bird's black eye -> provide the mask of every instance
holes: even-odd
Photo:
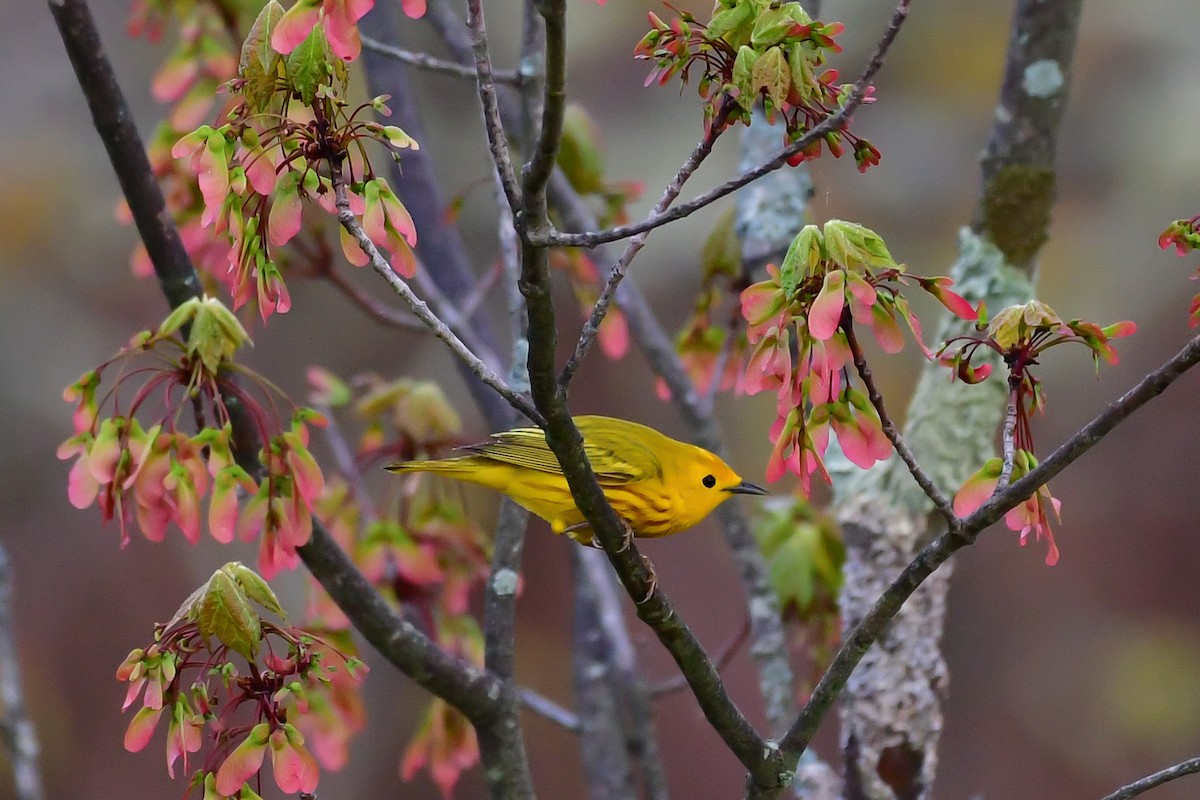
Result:
[[[716,485],[716,480],[714,476],[710,474],[703,477],[702,484],[707,488],[712,488]]]

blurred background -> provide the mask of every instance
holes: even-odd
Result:
[[[0,210],[0,534],[13,562],[17,635],[28,705],[43,747],[42,764],[49,797],[172,797],[185,788],[165,777],[160,736],[140,755],[123,751],[122,687],[112,677],[117,664],[213,570],[230,559],[255,560],[250,547],[189,546],[177,535],[156,546],[138,537],[122,552],[115,527],[101,528],[97,510],[75,511],[65,499],[67,464],[54,459],[55,446],[70,434],[70,407],[59,399],[63,388],[166,313],[156,286],[129,272],[134,232],[114,220],[118,189],[45,5],[17,0],[0,31],[0,160],[7,172]],[[1200,374],[1192,374],[1123,426],[1052,485],[1064,505],[1060,564],[1046,568],[1041,547],[1018,548],[1014,534],[997,528],[957,557],[945,647],[952,675],[936,796],[998,800],[1092,798],[1200,751],[1200,487],[1193,462],[1200,447]],[[1119,343],[1121,363],[1095,374],[1085,351],[1055,350],[1041,369],[1050,406],[1035,431],[1045,453],[1183,343],[1194,262],[1158,250],[1154,239],[1171,220],[1199,212],[1200,4],[1166,0],[1087,2],[1059,159],[1059,201],[1041,264],[1039,295],[1066,317],[1137,321],[1139,334]],[[978,190],[978,157],[990,130],[1012,3],[924,0],[915,6],[878,79],[878,102],[858,112],[855,127],[883,152],[883,164],[860,176],[849,160],[816,162],[813,219],[852,218],[882,233],[895,256],[923,275],[945,274],[956,255],[957,230],[972,217]],[[611,179],[644,179],[643,214],[700,135],[700,112],[691,90],[642,86],[646,67],[629,56],[655,3],[570,1],[570,91],[600,123]],[[246,360],[299,398],[306,366],[443,378],[473,434],[485,433],[446,355],[429,339],[380,330],[325,286],[289,280],[295,307],[265,330],[252,319],[256,347]],[[350,769],[321,777],[321,797],[436,797],[437,791],[424,775],[402,786],[396,765],[428,698],[377,660],[368,681],[369,729],[353,743]],[[570,706],[567,544],[536,522],[528,542],[518,641],[520,681]],[[742,593],[719,533],[709,523],[683,536],[646,544],[664,585],[710,650],[730,638],[742,619]],[[659,733],[674,797],[741,797],[742,771],[705,724],[690,697],[679,694],[658,703]],[[420,75],[430,150],[442,170],[448,195],[487,175],[475,90],[460,80]],[[631,272],[673,330],[689,313],[698,251],[719,209],[711,209],[654,234]],[[572,393],[573,410],[634,418],[684,436],[669,408],[654,401],[650,372],[637,354],[616,365],[593,354]],[[128,1],[93,0],[92,7],[143,134],[162,116],[147,86],[165,51],[124,34]],[[530,717],[531,759],[542,798],[579,797],[577,742],[547,723]],[[769,449],[770,398],[718,403],[737,469],[760,480]],[[856,75],[891,13],[890,1],[826,2],[822,18],[845,21],[843,76]],[[468,196],[461,221],[482,265],[495,235],[485,191]],[[917,362],[911,345],[899,359],[875,363],[893,410],[903,408]],[[734,695],[761,725],[753,670],[743,651],[725,673]],[[520,21],[516,3],[491,3],[497,60],[509,59]],[[687,197],[732,174],[737,153],[728,136],[686,191]],[[674,672],[642,628],[633,627],[651,680]],[[290,610],[303,607],[303,581],[291,574],[275,582]],[[397,39],[411,47],[434,47],[422,22],[404,22]],[[1155,799],[1200,797],[1200,777],[1155,791]],[[473,773],[460,784],[460,798],[483,797],[482,781]],[[486,522],[494,512],[495,499],[481,494],[471,505]],[[0,761],[0,798],[9,793],[11,775]],[[384,297],[383,285],[362,274],[362,285]],[[702,15],[708,2],[677,3]]]

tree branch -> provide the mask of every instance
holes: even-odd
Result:
[[[726,668],[750,634],[750,618],[746,616],[735,633],[717,652],[714,662],[716,669],[720,672]],[[673,694],[687,687],[687,683],[679,674],[661,681],[647,688],[652,699],[656,699]]]
[[[585,549],[572,546],[571,553],[573,599],[571,665],[574,689],[581,727],[583,777],[589,800],[624,800],[637,796],[618,698],[613,690],[613,665],[612,648],[603,623],[604,613],[596,584],[587,567]]]
[[[494,164],[510,208],[520,225],[521,194],[509,152],[505,130],[499,111],[496,89],[489,52],[486,27],[481,0],[468,0],[468,26],[470,31],[475,68],[489,146]]]
[[[420,261],[437,268],[418,273],[419,280],[429,279],[445,297],[458,300],[469,294],[478,283],[458,229],[444,217],[445,204],[432,161],[432,149],[413,98],[406,68],[398,62],[382,58],[367,50],[363,57],[368,88],[372,94],[390,93],[395,122],[423,145],[420,150],[406,151],[402,165],[391,161],[388,167],[395,191],[412,215],[415,227],[420,233],[415,249]],[[492,431],[505,427],[512,413],[502,398],[481,382],[463,365],[458,367],[476,404]],[[464,325],[456,328],[447,318],[448,308],[434,303],[425,283],[417,283],[418,287],[434,308],[477,354],[483,354],[464,334],[471,333],[493,353],[501,352],[486,314],[460,312]],[[395,29],[395,3],[377,3],[370,13],[360,21],[360,30],[378,39],[392,36]]]
[[[528,362],[532,397],[544,417],[547,442],[560,465],[574,499],[632,598],[642,598],[637,604],[638,617],[647,623],[679,664],[710,723],[759,784],[777,782],[782,764],[773,752],[764,750],[763,740],[726,693],[719,675],[688,627],[682,622],[663,590],[655,588],[655,577],[632,543],[627,544],[626,527],[607,502],[583,450],[583,440],[566,407],[564,393],[558,383],[555,364],[556,330],[547,249],[529,243],[528,236],[522,245],[520,288],[526,299],[529,318],[530,342]],[[521,209],[528,230],[536,231],[549,225],[541,172],[527,170]],[[561,47],[563,6],[563,0],[538,4],[546,24],[548,52]],[[561,79],[547,75],[547,87],[557,86]],[[547,113],[556,99],[547,97]],[[558,148],[557,140],[543,145]]]
[[[1187,760],[1129,784],[1106,796],[1101,800],[1127,800],[1166,783],[1182,777],[1200,772],[1200,757]]]
[[[982,531],[999,520],[1010,510],[1029,497],[1040,487],[1088,451],[1136,410],[1159,394],[1200,361],[1200,340],[1200,336],[1193,339],[1174,356],[1145,377],[1059,447],[1036,468],[991,499],[968,517],[952,522],[949,530],[922,549],[850,632],[812,693],[810,700],[779,744],[789,758],[797,756],[806,748],[824,715],[866,651],[882,634],[905,601],[925,579],[962,547],[974,543]]]
[[[613,301],[618,287],[625,275],[632,261],[643,247],[649,232],[645,231],[631,237],[620,257],[610,270],[609,276],[581,332],[574,351],[560,375],[559,382],[564,388],[569,384],[594,341]],[[727,106],[723,106],[699,142],[677,171],[651,212],[651,216],[663,213],[679,195],[685,183],[711,152],[712,148],[720,134],[727,111]]]
[[[41,800],[45,796],[39,768],[39,746],[35,727],[26,712],[16,645],[12,598],[13,574],[11,561],[5,548],[0,543],[0,745],[7,754],[12,773],[16,800]]]
[[[763,176],[784,166],[787,160],[827,134],[841,128],[861,104],[874,76],[882,66],[886,54],[908,15],[909,0],[900,0],[888,26],[844,105],[836,112],[820,122],[769,160],[710,190],[687,202],[675,206],[660,214],[653,213],[641,222],[606,229],[574,233],[557,232],[540,235],[530,234],[530,243],[547,246],[590,247],[627,238],[656,228],[687,216]]]
[[[203,295],[203,290],[165,203],[129,109],[105,52],[90,12],[84,0],[49,0],[48,4],[86,100],[95,126],[105,147],[140,236],[152,262],[163,293],[172,308]]]
[[[1046,238],[1054,184],[1054,155],[1066,93],[1080,4],[1077,0],[1019,0],[1015,6],[1004,77],[987,156],[983,160],[984,185],[975,230],[962,233],[960,257],[951,274],[963,295],[994,308],[1027,301],[1034,294],[1029,276],[1039,249]],[[862,798],[929,797],[935,780],[947,667],[938,645],[944,626],[951,570],[941,568],[897,614],[887,632],[888,645],[866,652],[841,698],[841,724],[847,785]],[[931,518],[928,495],[918,489],[900,460],[890,460],[837,482],[838,520],[846,534],[845,582],[839,599],[846,635],[875,608],[875,602],[944,526],[941,516]],[[1004,409],[1005,385],[999,380],[972,387],[949,382],[942,367],[926,364],[908,409],[905,439],[936,486],[956,486],[974,467],[993,455],[995,435]],[[960,334],[966,323],[946,319],[942,333]],[[890,755],[892,767],[880,769]]]
[[[583,729],[578,715],[561,706],[542,695],[522,686],[519,690],[521,705],[539,716],[556,724],[573,733],[581,733]]]
[[[503,397],[513,409],[541,424],[541,414],[525,397],[511,390],[497,374],[477,357],[445,323],[432,312],[427,304],[422,301],[394,271],[367,234],[350,209],[344,178],[339,165],[334,163],[331,169],[339,221],[368,257],[372,267],[392,288],[410,308],[415,316],[428,326],[436,337],[445,343],[456,357],[470,369],[473,374]]]
[[[760,688],[772,731],[779,733],[786,729],[794,714],[792,695],[792,674],[787,652],[777,596],[769,582],[765,562],[752,534],[749,521],[742,504],[730,500],[717,508],[716,515],[725,538],[738,564],[740,578],[746,592],[752,627],[750,653],[758,669]],[[695,443],[722,456],[726,454],[719,426],[693,384],[676,351],[670,335],[665,331],[647,302],[633,284],[621,283],[616,294],[616,302],[628,320],[632,338],[647,359],[653,372],[664,380],[672,394],[671,402],[689,430]],[[562,175],[556,173],[549,186],[551,201],[567,222],[595,223],[591,211]],[[608,260],[607,244],[597,247],[597,257]]]

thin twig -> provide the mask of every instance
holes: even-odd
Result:
[[[7,754],[13,775],[16,800],[42,800],[44,794],[39,765],[39,747],[35,727],[26,712],[16,645],[12,600],[12,565],[6,549],[0,543],[0,745]]]
[[[887,413],[882,395],[875,383],[861,346],[856,337],[852,323],[848,316],[844,316],[843,327],[857,372],[866,387],[869,399],[880,418],[882,429],[918,485],[948,522],[952,523],[957,519],[951,502],[940,490],[920,465],[898,429]]]
[[[485,345],[488,353],[501,353],[488,314],[477,313],[457,327],[446,318],[456,299],[465,296],[478,281],[458,229],[446,215],[442,190],[433,166],[433,151],[438,143],[436,135],[426,135],[420,112],[414,99],[408,68],[396,61],[365,51],[362,58],[368,92],[373,95],[390,94],[394,122],[423,145],[420,149],[407,151],[402,162],[389,161],[388,167],[393,187],[401,201],[411,214],[415,228],[420,234],[414,249],[420,262],[432,268],[418,274],[417,291],[471,349],[498,372],[504,372],[500,362],[486,356],[474,343]],[[506,402],[461,365],[455,364],[465,381],[467,390],[491,430],[506,428],[511,415]],[[399,26],[396,3],[378,3],[359,23],[360,32],[378,40],[389,40]],[[449,308],[437,304],[433,295],[423,289],[420,280],[426,274],[442,295],[450,299]],[[469,42],[465,42],[465,65],[472,66]],[[444,4],[434,3],[429,10],[430,17]],[[464,23],[458,19],[463,36],[467,36]]]
[[[350,491],[361,511],[363,520],[368,526],[378,520],[378,513],[373,500],[362,479],[362,471],[357,464],[352,448],[342,432],[331,407],[314,404],[315,409],[325,417],[324,435],[329,444],[338,470],[348,481]]]
[[[520,217],[517,213],[521,206],[521,194],[509,151],[505,130],[499,111],[496,88],[490,57],[485,22],[481,0],[468,0],[468,24],[470,32],[479,93],[484,113],[485,127],[494,164],[510,208],[519,221]]]
[[[1200,772],[1200,756],[1185,761],[1150,775],[1125,786],[1106,796],[1101,800],[1127,800],[1175,779]]]
[[[751,628],[749,616],[745,616],[735,634],[717,652],[714,662],[718,672],[722,672],[728,665],[749,636]],[[672,694],[687,687],[687,683],[682,675],[677,675],[647,687],[650,698],[657,699]]]
[[[573,733],[581,733],[581,726],[577,715],[546,697],[528,688],[520,688],[518,691],[521,705],[543,718],[548,720]]]
[[[565,0],[539,0],[534,4],[542,19],[544,46],[543,66],[541,78],[542,88],[541,117],[531,155],[522,173],[522,188],[526,205],[544,195],[544,189],[554,170],[563,133],[566,99],[566,59]],[[525,231],[525,226],[518,220],[518,231]]]
[[[515,409],[540,425],[545,423],[542,415],[527,398],[512,391],[498,375],[475,355],[444,322],[431,311],[428,305],[421,300],[395,272],[366,233],[351,210],[340,165],[336,163],[330,166],[335,191],[338,220],[369,258],[372,268],[384,279],[409,307],[415,316],[428,326],[437,338],[444,342],[459,360],[468,366],[472,373],[502,396]]]
[[[328,281],[355,305],[373,319],[382,325],[400,330],[429,333],[431,329],[415,317],[408,313],[377,302],[373,296],[363,291],[351,281],[333,267],[320,273]]]
[[[527,236],[531,244],[549,246],[590,247],[627,238],[656,228],[687,216],[763,176],[784,166],[788,159],[827,134],[839,129],[862,103],[872,79],[881,67],[887,52],[908,15],[910,0],[900,0],[886,29],[868,63],[843,106],[767,161],[712,189],[689,201],[673,207],[660,214],[652,214],[640,222],[602,230],[573,233],[552,232],[539,236],[532,232]]]
[[[651,701],[645,682],[638,668],[637,653],[624,618],[620,585],[615,574],[602,553],[580,547],[575,559],[580,600],[591,601],[595,632],[599,639],[600,653],[596,654],[595,663],[581,665],[587,668],[604,667],[603,679],[609,693],[616,700],[616,719],[606,721],[615,731],[632,762],[630,767],[639,767],[644,800],[664,800],[669,796],[664,768],[660,754]],[[627,792],[617,796],[623,798],[630,796]]]
[[[631,237],[620,257],[611,269],[607,281],[595,303],[589,318],[584,324],[574,351],[560,375],[559,382],[564,387],[569,384],[594,341],[614,299],[618,287],[628,270],[630,264],[644,246],[649,231],[644,231]],[[651,216],[660,214],[667,210],[679,195],[685,182],[691,177],[710,153],[723,128],[725,118],[729,108],[727,104],[722,106],[700,141],[681,165],[651,212]]]
[[[484,342],[464,309],[457,309],[455,303],[446,296],[433,278],[430,270],[418,268],[413,282],[432,310],[478,359],[498,375],[502,368],[500,360],[494,351]],[[471,292],[478,286],[478,279],[472,286]]]
[[[458,63],[436,58],[424,53],[410,51],[388,44],[367,36],[361,36],[361,41],[364,48],[409,66],[422,70],[475,80],[477,76],[476,70]],[[493,80],[499,84],[518,84],[522,78],[514,71],[497,70],[491,73]]]

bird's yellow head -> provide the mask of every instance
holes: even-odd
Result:
[[[690,527],[706,517],[720,504],[735,494],[766,495],[766,491],[757,485],[744,481],[735,471],[718,456],[702,448],[689,446],[691,452],[688,458],[664,464],[665,479],[678,494],[680,502],[680,529]]]

